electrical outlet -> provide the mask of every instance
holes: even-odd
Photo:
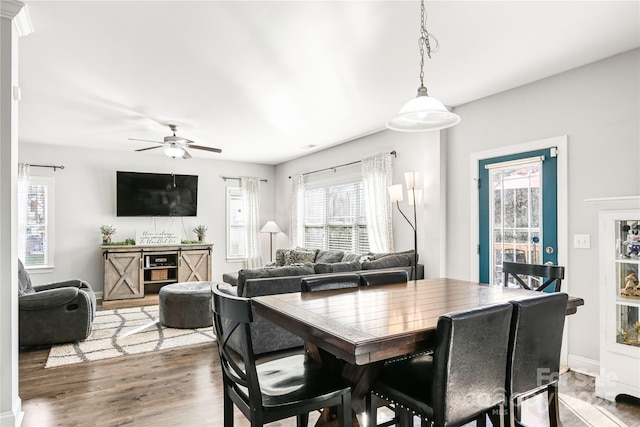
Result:
[[[574,237],[574,248],[579,249],[590,249],[591,245],[590,244],[590,235],[588,234],[575,234]]]

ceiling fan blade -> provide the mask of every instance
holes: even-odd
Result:
[[[191,148],[208,151],[217,153],[221,153],[222,151],[221,149],[197,145],[191,144],[189,144],[189,148]]]
[[[185,149],[184,152],[184,153],[182,157],[184,159],[188,159],[192,157]]]
[[[156,141],[143,139],[129,138],[128,139],[128,140],[135,141],[150,142],[160,144],[164,144],[164,141]]]
[[[155,146],[139,149],[133,150],[137,152],[140,151],[145,151],[153,149],[159,148],[162,146],[160,145],[156,146]]]

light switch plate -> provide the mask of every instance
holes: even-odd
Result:
[[[575,234],[574,237],[574,248],[579,249],[590,249],[591,246],[590,241],[590,234]]]

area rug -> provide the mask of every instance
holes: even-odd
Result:
[[[183,329],[169,328],[160,324],[158,305],[139,307],[98,311],[94,320],[92,332],[86,340],[79,342],[52,346],[45,367],[48,368],[89,361],[93,361],[129,355],[168,349],[185,346],[213,342],[215,338],[212,327],[208,327],[196,329]]]

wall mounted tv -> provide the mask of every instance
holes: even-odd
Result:
[[[117,171],[117,209],[117,216],[197,216],[197,209],[198,175],[179,175]]]

